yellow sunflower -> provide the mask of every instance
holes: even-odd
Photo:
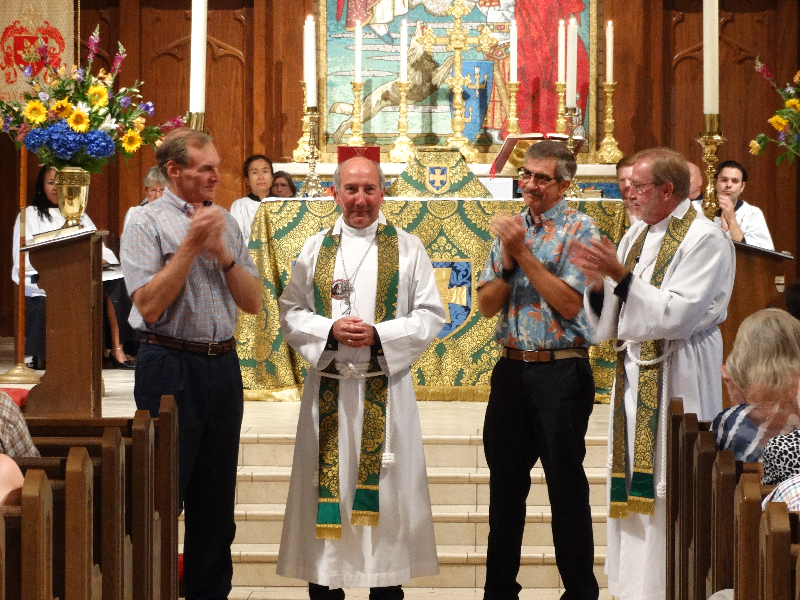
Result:
[[[67,97],[56,101],[52,106],[52,110],[58,114],[62,118],[68,118],[72,113],[74,107]]]
[[[43,123],[47,118],[47,109],[39,99],[28,101],[23,111],[23,116],[30,124],[37,125]]]
[[[108,90],[105,86],[96,84],[90,86],[87,92],[87,96],[89,101],[92,106],[108,106]]]
[[[138,132],[129,128],[121,139],[121,143],[124,150],[128,153],[132,153],[139,149],[142,143],[142,139]]]
[[[796,111],[800,111],[800,100],[799,100],[795,98],[791,98],[785,102],[785,107],[788,108],[792,109]]]
[[[788,125],[788,121],[779,115],[775,115],[767,121],[778,131],[782,131]]]
[[[89,127],[89,118],[87,114],[81,110],[75,109],[67,119],[67,122],[71,129],[79,133],[83,133],[87,131]]]

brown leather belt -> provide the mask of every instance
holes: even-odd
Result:
[[[225,354],[236,348],[236,340],[233,338],[220,342],[213,342],[209,343],[190,341],[154,334],[142,333],[140,336],[140,342],[146,344],[160,346],[177,350],[190,352],[212,356]]]
[[[547,362],[564,359],[573,358],[588,358],[588,350],[584,348],[575,348],[559,350],[531,350],[533,351],[520,350],[512,348],[504,347],[501,353],[502,357],[514,360],[519,360],[525,362]]]

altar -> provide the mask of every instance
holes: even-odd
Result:
[[[487,259],[492,239],[488,224],[499,213],[513,214],[524,208],[521,200],[387,198],[381,209],[389,221],[420,238],[428,251],[447,316],[446,323],[436,338],[411,368],[417,400],[487,401],[491,372],[500,355],[500,347],[493,340],[496,318],[484,319],[477,312],[476,286]],[[302,383],[308,367],[304,360],[289,348],[280,329],[278,299],[288,281],[293,263],[307,238],[333,225],[340,212],[332,200],[293,199],[283,202],[262,202],[254,220],[249,247],[262,283],[262,310],[254,316],[239,312],[236,331],[237,346],[247,400],[298,401],[302,394]],[[623,203],[619,200],[573,200],[569,204],[594,218],[603,234],[618,243],[629,225]],[[614,353],[602,345],[590,351],[595,374],[596,400],[607,402],[613,376]]]

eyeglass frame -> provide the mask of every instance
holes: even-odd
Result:
[[[628,179],[629,184],[631,190],[637,194],[642,194],[644,189],[645,189],[650,185],[656,186],[657,184],[653,181],[645,183],[634,183],[632,180]]]
[[[551,177],[543,173],[532,173],[523,167],[517,168],[517,177],[521,185],[522,184],[527,183],[532,179],[537,187],[545,187],[554,181],[562,182],[562,179],[556,176],[555,177]]]

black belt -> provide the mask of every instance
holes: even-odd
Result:
[[[570,358],[588,358],[588,350],[584,348],[576,348],[557,350],[521,350],[512,348],[504,347],[501,353],[502,356],[512,360],[519,360],[525,362],[547,362]]]
[[[184,351],[213,356],[225,354],[236,348],[236,340],[233,338],[220,342],[214,342],[208,343],[184,340],[155,334],[145,333],[140,334],[140,342],[146,344],[164,347],[177,350]]]

